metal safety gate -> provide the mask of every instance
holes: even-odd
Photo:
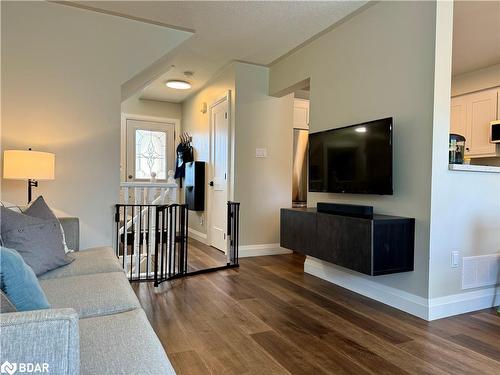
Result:
[[[115,204],[115,221],[116,231],[115,246],[116,254],[126,272],[128,279],[132,282],[151,281],[156,286],[165,281],[181,277],[188,276],[230,268],[238,267],[239,225],[239,210],[240,204],[236,202],[228,202],[227,207],[227,263],[223,266],[188,272],[188,210],[186,205],[180,204],[161,205],[145,204]]]

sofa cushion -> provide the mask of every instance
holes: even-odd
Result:
[[[69,264],[72,260],[66,256],[64,249],[62,235],[59,222],[56,218],[52,219],[44,219],[27,215],[13,211],[4,207],[0,207],[0,214],[2,218],[0,225],[0,229],[3,246],[14,249],[21,255],[26,263],[32,268],[36,275],[39,275],[64,265]]]
[[[141,308],[139,302],[123,272],[114,272],[110,273],[104,273],[52,279],[41,280],[40,284],[53,308],[72,308],[76,310],[80,318],[111,314],[131,310],[137,308]]]
[[[160,342],[149,323],[143,309],[138,309],[127,312],[106,316],[84,319],[80,320],[80,351],[81,375],[92,375],[104,373],[108,375],[131,374],[166,375],[176,373],[168,359]]]
[[[46,309],[50,307],[46,297],[32,269],[26,264],[21,256],[16,250],[5,248],[0,246],[0,286],[2,290],[6,295],[8,299],[14,306],[16,311],[24,311]]]
[[[98,247],[68,254],[68,257],[74,259],[72,263],[48,272],[39,276],[39,280],[76,276],[112,272],[120,272],[125,273],[117,258],[112,248],[108,247]]]

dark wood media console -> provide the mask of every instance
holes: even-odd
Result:
[[[289,208],[281,210],[281,246],[322,260],[372,276],[394,273],[412,271],[414,266],[414,237],[415,219],[384,215],[373,214],[373,218],[362,218],[317,212],[316,208]]]

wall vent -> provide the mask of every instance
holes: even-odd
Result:
[[[467,289],[479,287],[495,285],[500,282],[500,254],[493,254],[489,255],[466,257],[463,258],[462,277],[462,289]]]

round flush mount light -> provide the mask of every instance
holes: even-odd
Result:
[[[189,82],[180,80],[170,80],[166,82],[166,86],[173,89],[185,90],[191,88],[191,84]]]
[[[355,128],[355,131],[359,133],[366,133],[367,130],[366,127],[357,127],[359,128]]]

